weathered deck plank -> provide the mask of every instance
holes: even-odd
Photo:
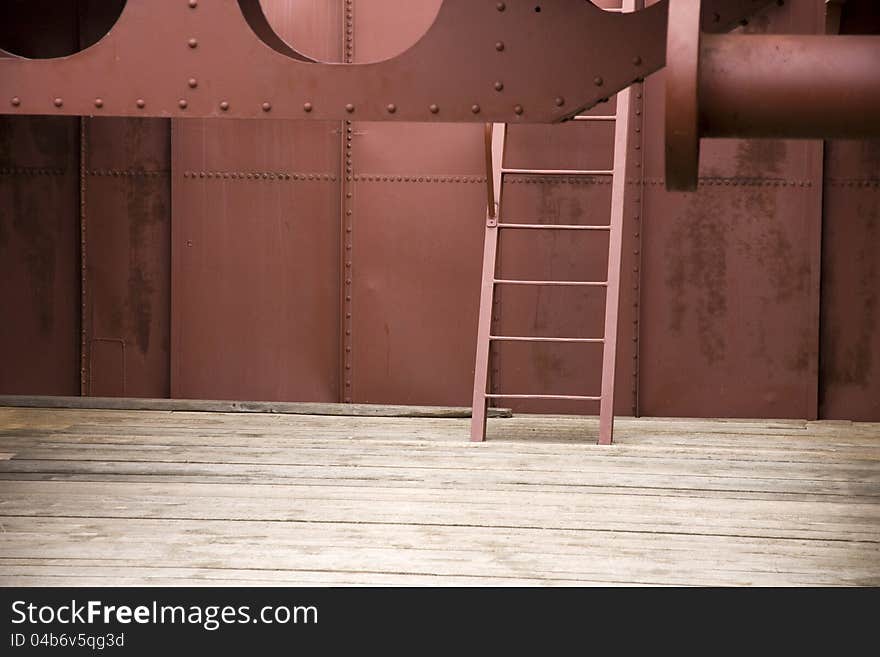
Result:
[[[488,443],[468,444],[466,418],[330,417],[174,411],[0,408],[0,585],[218,585],[450,585],[455,584],[880,585],[880,425],[834,422],[619,419],[615,448],[592,446],[598,428],[595,419],[545,416],[490,420]]]

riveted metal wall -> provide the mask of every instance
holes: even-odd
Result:
[[[79,197],[79,120],[74,118],[0,118],[0,393],[78,395],[79,391],[80,342]],[[77,51],[79,45],[78,6],[72,2],[58,2],[52,12],[46,2],[5,2],[0,19],[0,42],[3,48],[29,57],[54,57]],[[22,23],[33,29],[21,29]]]
[[[170,236],[171,216],[170,153],[170,121],[160,119],[127,119],[102,118],[84,120],[82,138],[81,203],[82,257],[82,394],[92,396],[167,397],[170,392]]]
[[[0,122],[0,319],[0,392],[7,394],[40,394],[79,395],[79,273],[78,252],[79,196],[78,148],[79,120],[66,118],[2,118]]]
[[[339,178],[340,124],[333,122],[175,120],[172,133],[173,186],[171,395],[183,398],[331,401],[339,399]],[[277,32],[317,56],[338,53],[343,25],[340,11],[328,11],[329,2],[264,2]],[[198,80],[193,88],[186,73],[180,83],[199,94]]]
[[[694,194],[667,193],[663,187],[664,97],[662,74],[648,79],[647,90],[645,217],[640,356],[640,413],[648,415],[779,417],[817,417],[818,384],[820,239],[821,235],[822,147],[815,142],[720,140],[703,142],[700,191]],[[753,20],[746,30],[786,33],[816,33],[824,31],[823,3],[786,3]]]
[[[167,121],[15,118],[0,123],[0,391],[9,393],[88,394],[444,404],[468,405],[471,393],[485,206],[483,135],[475,126],[359,123],[355,113],[348,123],[177,120],[172,129]],[[701,191],[693,196],[663,190],[663,74],[635,88],[628,169],[616,402],[618,414],[880,419],[880,350],[875,323],[880,271],[877,234],[880,157],[875,143],[811,142],[718,141],[705,144]],[[326,61],[371,61],[395,55],[419,38],[435,16],[440,0],[264,0],[264,9],[274,28],[300,50]],[[494,355],[494,391],[589,394],[597,388],[601,354],[591,346],[504,345]],[[604,297],[579,290],[502,289],[494,312],[498,332],[593,337],[601,331]],[[611,191],[606,178],[510,176],[505,191],[506,220],[569,223],[607,223]],[[608,248],[603,238],[509,233],[501,239],[502,274],[532,278],[602,279]],[[508,167],[605,168],[611,164],[613,123],[510,127]],[[30,41],[26,31],[0,26],[0,45],[24,53],[62,55],[99,38],[121,3],[61,2]],[[746,30],[819,33],[824,3],[817,0],[772,8]],[[515,406],[521,411],[596,412],[588,403],[530,402]],[[200,94],[199,81],[183,71],[180,95]],[[842,32],[863,29],[866,22],[843,14]],[[6,4],[39,19],[37,3]],[[614,99],[593,113],[613,114]]]
[[[831,141],[826,144],[824,203],[820,381],[820,413],[823,418],[877,421],[880,417],[880,141]],[[842,34],[877,34],[880,30],[880,16],[874,3],[858,0],[844,4],[838,28]]]
[[[468,405],[472,392],[485,202],[485,176],[482,126],[452,124],[439,126],[353,122],[353,179],[350,223],[353,249],[351,323],[352,370],[347,373],[352,383],[352,399],[359,402]],[[392,0],[363,0],[353,3],[354,61],[374,61],[390,57],[409,47],[427,30],[439,10],[439,0],[403,4]]]
[[[823,239],[821,389],[820,408],[822,417],[832,419],[877,420],[880,416],[880,141],[868,142],[829,142],[826,150],[825,207],[825,223]]]

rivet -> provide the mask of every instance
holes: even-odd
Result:
[[[500,42],[496,42],[495,47],[496,50],[500,52],[505,50],[505,45],[503,42],[499,41]]]
[[[566,104],[565,103],[565,99],[562,97],[556,97],[555,102],[556,106],[561,107]]]
[[[188,44],[190,48],[197,48],[198,44],[198,40],[194,38],[190,38],[188,41]]]
[[[643,62],[642,58],[638,55],[634,57],[632,61],[633,65],[638,66],[640,66]]]
[[[229,103],[226,101],[222,101],[219,106],[222,111],[228,111],[229,107]]]
[[[198,0],[189,0],[188,4],[190,8],[197,8],[198,4]]]
[[[272,105],[268,102],[264,102],[261,107],[264,112],[268,112],[271,111]]]
[[[496,81],[494,85],[495,90],[501,92],[504,88],[504,83],[500,81]]]
[[[386,108],[388,112],[392,114],[396,113],[397,109],[395,104],[388,104]]]
[[[431,113],[436,114],[439,112],[439,106],[435,104],[431,104],[433,105],[430,105],[429,109]]]
[[[506,6],[505,2],[498,2],[496,5],[497,11],[501,12],[505,11],[506,7]]]
[[[94,102],[95,107],[100,108],[102,108],[104,104],[103,100],[100,98],[96,98]]]
[[[481,109],[479,105],[478,104],[474,104],[471,109],[472,113],[476,114],[480,113]]]
[[[345,106],[345,108],[346,112],[351,113],[353,113],[355,109],[354,105],[350,103]]]
[[[21,101],[19,97],[13,97],[10,102],[11,102],[12,106],[18,107],[21,103]]]
[[[308,113],[312,111],[313,107],[312,103],[308,102],[306,102],[303,106],[304,111]]]
[[[61,107],[63,106],[63,100],[60,98],[55,98],[54,101],[53,100],[55,106],[60,108]]]
[[[524,108],[520,105],[516,105],[514,108],[514,112],[518,115],[522,115],[524,111]]]
[[[186,109],[188,105],[188,102],[184,99],[180,99],[182,100],[179,100],[178,104],[181,109]]]
[[[145,107],[145,101],[142,99],[138,99],[136,102],[136,106],[141,109]]]
[[[198,81],[194,78],[190,78],[187,83],[190,88],[196,88],[198,85]]]
[[[604,83],[603,77],[598,76],[594,78],[594,85],[598,86],[602,86]]]

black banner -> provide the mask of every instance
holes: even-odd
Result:
[[[539,654],[633,649],[637,646],[677,646],[705,635],[726,647],[759,645],[766,649],[775,640],[788,649],[801,639],[815,649],[824,641],[837,650],[873,633],[878,605],[877,589],[824,590],[490,589],[327,588],[323,589],[181,588],[0,588],[4,633],[0,649],[2,655],[55,654],[148,654],[215,651],[221,654],[272,654],[302,652],[332,654],[357,648],[421,654],[452,648],[463,654],[506,646]]]

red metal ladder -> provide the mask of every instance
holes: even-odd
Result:
[[[487,407],[492,399],[544,399],[600,402],[599,444],[611,445],[613,437],[614,374],[616,361],[617,332],[622,250],[622,230],[626,181],[626,159],[631,101],[629,88],[617,94],[617,116],[577,116],[576,121],[615,121],[614,164],[611,170],[510,169],[503,166],[507,134],[506,124],[486,125],[486,150],[488,193],[488,207],[484,246],[481,293],[474,383],[471,440],[479,442],[485,440]],[[487,391],[491,342],[510,342],[603,344],[603,359],[601,391],[599,395],[558,395],[491,393]],[[601,287],[606,289],[604,336],[593,338],[502,336],[492,334],[492,311],[496,287],[503,285],[568,286]],[[610,233],[607,280],[603,281],[542,281],[497,279],[497,257],[499,234],[502,230],[606,231]],[[504,180],[507,174],[526,174],[550,176],[612,176],[612,201],[609,225],[554,225],[535,223],[503,223],[502,207]]]

